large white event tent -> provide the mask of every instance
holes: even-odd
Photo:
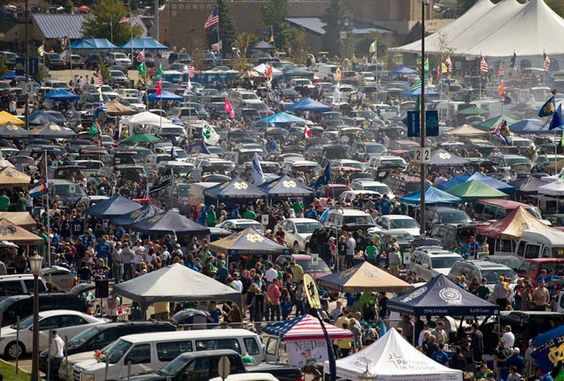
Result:
[[[519,60],[524,57],[533,58],[537,61],[542,62],[543,51],[552,58],[564,58],[564,45],[553,42],[564,38],[564,20],[558,15],[542,0],[531,0],[526,4],[521,4],[514,0],[503,0],[495,5],[488,0],[478,0],[476,4],[463,15],[437,32],[425,38],[426,51],[430,53],[441,53],[451,48],[453,55],[476,57],[483,56],[490,58],[509,58],[516,54]],[[398,52],[419,53],[421,49],[421,40],[391,50]]]
[[[406,380],[415,381],[462,381],[463,377],[462,371],[448,368],[434,361],[415,348],[402,337],[393,327],[382,337],[372,344],[358,352],[336,361],[337,377],[354,380],[402,381]],[[325,361],[324,366],[325,373],[329,373],[329,364]]]

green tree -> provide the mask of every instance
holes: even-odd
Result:
[[[236,25],[233,17],[231,14],[228,1],[224,0],[217,0],[218,13],[219,19],[219,38],[222,42],[224,54],[231,53],[231,49],[235,44],[237,33]],[[217,29],[213,28],[208,34],[208,43],[210,45],[218,41],[217,34]]]
[[[92,8],[91,14],[85,21],[83,27],[84,36],[88,38],[106,38],[116,45],[121,45],[133,38],[139,38],[142,34],[142,28],[138,25],[132,26],[128,23],[119,23],[124,18],[129,17],[129,13],[126,7],[122,1],[101,0],[98,4]]]
[[[264,4],[261,9],[263,19],[268,28],[272,26],[274,34],[274,45],[280,48],[286,48],[293,45],[296,35],[295,30],[291,28],[286,19],[288,17],[289,9],[289,0],[271,0]]]
[[[109,68],[105,60],[101,57],[100,58],[98,62],[98,69],[100,72],[104,81],[104,83],[109,83],[110,79],[111,79],[110,74]]]
[[[326,25],[325,28],[325,33],[323,37],[323,48],[333,55],[339,55],[340,51],[341,36],[341,32],[349,30],[350,28],[348,24],[349,17],[349,13],[343,5],[342,0],[330,0],[329,5],[326,10],[323,21]]]
[[[6,64],[4,57],[0,56],[0,77],[2,77],[10,72]]]

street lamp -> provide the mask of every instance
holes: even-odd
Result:
[[[420,124],[420,145],[422,152],[425,146],[426,134],[425,117],[426,119],[425,104],[425,88],[426,84],[425,77],[425,29],[425,9],[431,0],[421,0],[421,56],[420,79],[421,86],[420,101],[420,118],[419,116]],[[420,235],[424,236],[426,232],[425,229],[425,193],[426,189],[425,164],[421,159],[420,170]]]
[[[39,345],[39,332],[38,328],[39,320],[39,315],[38,280],[41,270],[43,261],[43,257],[36,253],[29,258],[30,268],[34,278],[33,285],[33,330],[32,353],[32,369],[30,381],[40,381],[38,365]]]

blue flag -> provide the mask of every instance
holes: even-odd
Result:
[[[538,113],[538,116],[542,118],[543,117],[552,116],[555,110],[555,100],[553,95],[541,108]]]
[[[253,159],[252,162],[252,172],[255,183],[258,186],[262,185],[265,181],[265,179],[263,171],[260,163],[260,159],[258,154],[256,151]]]
[[[207,154],[211,154],[209,150],[208,150],[204,140],[203,137],[200,141],[200,153]]]
[[[331,182],[331,170],[330,163],[327,163],[321,175],[313,184],[313,188],[318,188]]]
[[[554,111],[549,128],[549,130],[555,129],[563,126],[562,109],[562,104],[559,104],[558,108]]]

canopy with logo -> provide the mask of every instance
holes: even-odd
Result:
[[[467,201],[479,199],[494,198],[505,198],[509,196],[507,194],[502,192],[491,186],[481,182],[477,180],[468,180],[453,187],[446,190],[447,192],[460,198]]]
[[[294,197],[305,197],[313,195],[313,190],[301,183],[293,179],[288,176],[284,176],[269,183],[265,183],[259,187],[264,190],[269,198]]]
[[[86,213],[92,216],[97,216],[103,218],[109,218],[124,215],[132,212],[142,207],[139,203],[135,202],[130,199],[118,195],[113,197],[106,200],[98,201],[90,206],[87,210]]]
[[[463,289],[444,275],[440,274],[425,284],[407,293],[388,300],[387,305],[388,310],[413,315],[439,315],[462,316],[474,316],[497,315],[499,312],[499,306],[481,298]]]
[[[317,281],[318,286],[324,287],[342,292],[371,292],[375,291],[382,292],[404,292],[413,288],[412,285],[367,262],[364,262],[346,270],[324,276]]]
[[[30,134],[30,132],[24,128],[20,127],[19,125],[11,123],[5,123],[7,124],[0,125],[0,136],[3,137],[19,138],[28,137]]]
[[[137,209],[129,213],[124,214],[116,216],[112,218],[112,223],[119,225],[126,226],[131,225],[142,220],[150,218],[158,214],[163,212],[163,210],[151,204],[147,204],[140,209]]]
[[[207,197],[218,200],[223,199],[251,199],[264,198],[266,194],[263,190],[255,185],[248,182],[239,177],[237,177],[229,182],[225,183],[209,188],[204,191],[204,195]]]
[[[256,231],[254,228],[250,227],[240,232],[231,235],[220,240],[215,241],[209,244],[210,249],[219,252],[226,253],[230,255],[259,254],[271,255],[276,254],[290,254],[291,250],[287,247],[279,244],[265,237]]]
[[[210,230],[206,227],[195,222],[182,215],[178,212],[172,209],[163,213],[157,214],[152,217],[142,220],[130,226],[132,230],[141,232],[147,234],[159,235],[172,233],[181,234],[196,234],[200,235],[209,234]]]
[[[395,329],[391,328],[387,333],[374,343],[351,355],[336,361],[337,373],[338,378],[355,381],[360,380],[397,381],[403,380],[418,381],[463,381],[463,371],[448,368],[431,359],[408,343]],[[324,371],[328,374],[329,364],[324,362]]]
[[[38,137],[42,137],[51,139],[68,138],[75,136],[77,134],[73,130],[67,127],[62,127],[57,124],[53,123],[49,123],[43,127],[36,128],[31,131],[32,135],[34,135]]]
[[[492,177],[483,174],[479,172],[475,172],[467,181],[477,180],[484,184],[488,185],[500,191],[505,193],[510,194],[515,192],[515,188],[511,185],[498,180]]]
[[[490,134],[488,132],[469,125],[465,124],[445,133],[446,135],[451,136],[460,137],[473,138],[484,137]]]
[[[7,241],[15,243],[19,245],[36,245],[44,243],[43,238],[42,238],[32,233],[4,218],[0,219],[0,241]]]
[[[30,176],[11,167],[4,167],[0,172],[0,186],[27,186],[31,183],[31,178]]]
[[[458,165],[458,166],[467,164],[468,160],[465,159],[440,148],[432,155],[427,165],[444,166],[454,166]]]

